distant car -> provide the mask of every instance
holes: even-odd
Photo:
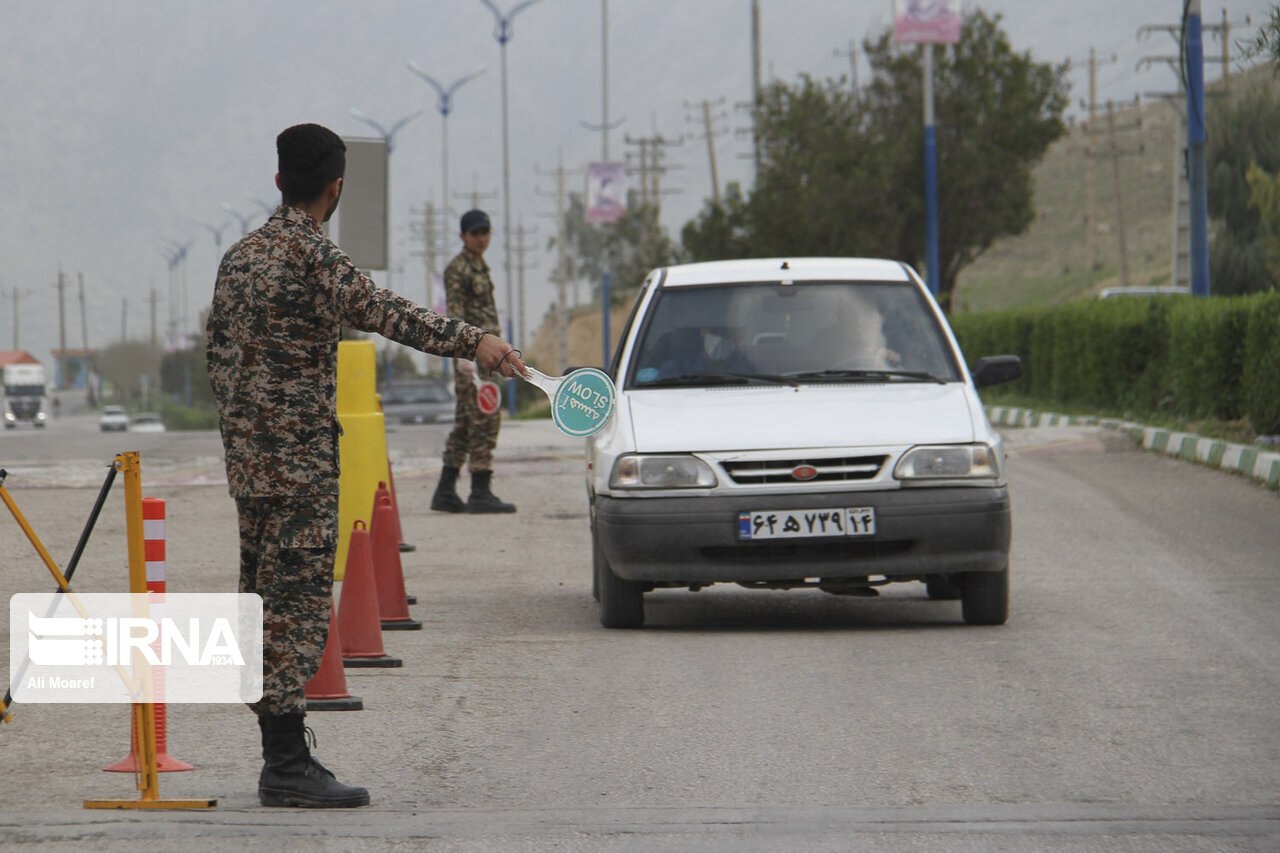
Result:
[[[161,414],[148,412],[138,414],[133,416],[130,422],[129,431],[133,432],[156,433],[160,433],[165,432],[165,426]]]
[[[420,423],[448,423],[454,420],[455,402],[444,382],[433,379],[417,379],[413,380],[399,380],[389,383],[381,392],[381,403],[385,421],[405,424]]]
[[[128,415],[122,407],[113,405],[104,406],[99,420],[100,430],[104,432],[113,431],[127,431],[129,424]]]

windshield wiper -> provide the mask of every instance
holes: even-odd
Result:
[[[803,371],[785,374],[787,378],[802,381],[816,381],[885,380],[900,379],[932,382],[945,385],[947,381],[928,372],[881,369],[825,369],[827,370]]]
[[[737,372],[708,372],[668,377],[654,380],[637,386],[646,388],[661,387],[676,387],[743,384],[782,384],[794,386],[799,383],[793,377],[774,374],[742,373]]]

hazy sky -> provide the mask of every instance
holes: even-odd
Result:
[[[428,200],[440,204],[441,120],[434,91],[405,67],[409,59],[446,84],[483,65],[486,71],[457,91],[448,121],[449,194],[479,191],[497,229],[522,223],[527,230],[526,317],[531,335],[555,295],[546,280],[555,258],[542,250],[554,230],[554,169],[562,157],[571,190],[581,191],[583,164],[601,157],[603,135],[581,125],[602,123],[601,0],[541,0],[515,16],[507,45],[512,223],[502,223],[501,54],[492,13],[478,0],[112,0],[6,0],[0,36],[0,349],[13,348],[13,292],[19,297],[19,345],[43,359],[59,344],[57,272],[65,271],[66,346],[82,346],[78,280],[85,279],[89,347],[150,335],[149,293],[156,289],[160,334],[174,321],[191,331],[209,298],[220,252],[210,229],[221,229],[222,250],[242,231],[224,203],[255,225],[266,217],[256,201],[276,202],[274,136],[287,125],[314,120],[349,138],[375,134],[349,113],[354,106],[386,127],[417,109],[427,110],[398,133],[391,161],[392,271],[374,278],[419,302],[427,296],[422,242],[411,227]],[[657,134],[684,144],[667,150],[662,219],[674,237],[711,194],[708,150],[691,105],[719,101],[714,142],[720,183],[750,180],[745,113],[734,107],[750,94],[750,0],[613,0],[608,5],[609,118],[626,122],[608,135],[611,160],[638,149],[624,140]],[[963,5],[1000,13],[1014,46],[1041,61],[1086,60],[1091,46],[1100,60],[1099,99],[1176,89],[1173,73],[1160,63],[1138,71],[1141,57],[1176,55],[1176,42],[1161,32],[1138,38],[1141,25],[1177,23],[1182,0],[967,0]],[[789,81],[804,71],[820,79],[850,74],[848,44],[879,34],[891,21],[891,0],[760,0],[764,75]],[[1228,13],[1237,41],[1250,41],[1272,0],[1228,0]],[[504,236],[497,232],[488,256],[505,314]],[[162,249],[190,242],[187,261],[172,280]],[[1074,99],[1088,97],[1083,68],[1073,73]],[[1205,5],[1205,23],[1219,23],[1224,4]],[[470,202],[454,198],[448,232]],[[1206,43],[1206,56],[1219,55],[1217,42]],[[508,11],[516,0],[496,0]],[[1221,75],[1212,63],[1206,79]]]

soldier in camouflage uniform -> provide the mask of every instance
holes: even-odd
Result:
[[[516,512],[516,505],[500,500],[491,490],[493,457],[501,422],[500,410],[489,414],[480,411],[476,399],[478,387],[471,365],[459,362],[455,374],[455,423],[446,442],[441,477],[431,503],[431,509],[444,512],[497,513]],[[447,265],[444,276],[448,314],[485,329],[495,335],[500,335],[500,323],[494,299],[494,284],[483,256],[491,239],[490,219],[482,210],[470,210],[461,217],[461,238],[465,248]],[[468,464],[471,475],[471,491],[465,504],[455,491],[458,477],[463,464]]]
[[[378,289],[320,229],[337,207],[345,166],[345,146],[337,135],[319,125],[300,125],[285,130],[277,139],[282,204],[263,225],[232,246],[222,259],[206,329],[209,374],[218,406],[229,488],[238,510],[241,562],[240,591],[261,595],[264,613],[263,697],[251,706],[259,716],[265,764],[258,786],[263,805],[355,806],[369,803],[367,790],[341,784],[310,755],[304,725],[306,683],[317,671],[327,635],[337,537],[340,427],[335,412],[337,347],[341,325],[378,333],[403,344],[440,355],[475,359],[482,367],[509,375],[525,368],[510,345],[483,328],[435,314],[387,290]]]

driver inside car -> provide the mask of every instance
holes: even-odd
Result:
[[[672,357],[662,362],[658,368],[657,379],[703,374],[746,373],[753,372],[755,368],[740,352],[734,331],[724,326],[703,326],[696,329],[696,336],[691,334],[694,330],[689,328]]]

